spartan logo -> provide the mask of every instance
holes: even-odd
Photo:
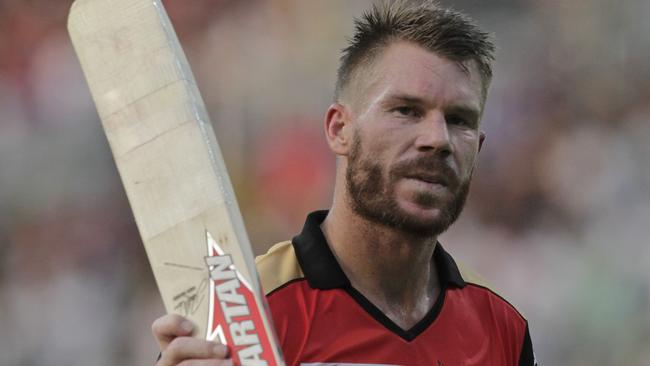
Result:
[[[230,346],[233,357],[237,365],[248,366],[274,366],[275,362],[272,356],[269,339],[267,335],[250,285],[235,267],[231,256],[225,253],[209,232],[205,232],[207,236],[208,256],[204,257],[210,273],[210,294],[208,326],[206,339],[211,341],[216,340],[223,344]]]

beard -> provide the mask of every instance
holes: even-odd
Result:
[[[410,235],[420,237],[432,237],[442,234],[459,216],[464,206],[469,190],[471,178],[461,182],[454,171],[438,157],[433,153],[419,158],[398,163],[385,172],[381,165],[363,154],[361,138],[357,130],[354,135],[346,172],[346,186],[351,207],[355,213],[372,222],[408,233]],[[397,181],[419,171],[434,171],[444,176],[452,193],[452,199],[443,200],[432,192],[417,192],[412,198],[416,204],[429,207],[438,206],[441,213],[434,218],[421,218],[411,214],[400,208],[397,202],[395,188]]]

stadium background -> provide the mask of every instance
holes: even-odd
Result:
[[[498,48],[495,76],[482,126],[488,135],[468,205],[460,222],[442,239],[449,251],[481,272],[529,317],[538,359],[545,365],[650,365],[650,89],[650,2],[639,0],[544,1],[540,0],[444,1],[470,14],[496,36]],[[163,310],[108,148],[65,30],[65,18],[70,1],[34,0],[0,0],[0,365],[151,365],[158,353],[148,327]],[[368,7],[368,1],[167,0],[166,4],[192,64],[219,138],[256,252],[299,231],[305,212],[328,205],[334,162],[322,138],[321,120],[331,98],[338,53],[351,29],[351,17]]]

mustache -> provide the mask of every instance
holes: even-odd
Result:
[[[398,163],[391,169],[390,174],[391,180],[396,180],[401,177],[433,177],[445,183],[449,188],[457,188],[460,184],[460,179],[453,168],[452,168],[437,156],[433,155],[428,155],[421,157],[408,160]]]

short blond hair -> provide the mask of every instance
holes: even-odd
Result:
[[[334,98],[338,102],[353,78],[363,69],[370,68],[378,55],[390,44],[397,41],[407,41],[418,45],[441,56],[457,62],[466,70],[468,61],[474,61],[482,79],[484,98],[492,76],[492,63],[494,59],[494,45],[489,34],[482,31],[468,16],[453,10],[441,7],[436,1],[430,0],[415,1],[411,0],[398,0],[373,5],[372,9],[355,20],[355,31],[347,47],[343,50],[338,71]]]

